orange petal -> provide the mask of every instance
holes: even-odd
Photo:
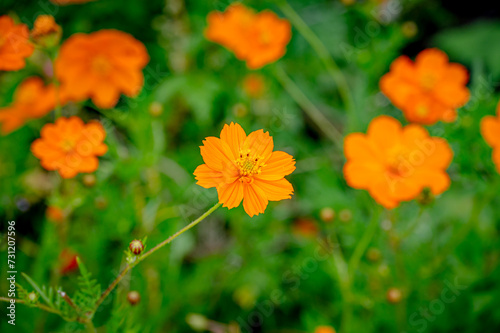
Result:
[[[265,194],[268,200],[273,201],[278,201],[286,199],[290,199],[293,192],[293,187],[289,181],[283,178],[284,179],[269,181],[255,179],[253,185],[259,187]]]
[[[264,212],[268,204],[268,200],[264,191],[258,187],[251,184],[244,184],[244,197],[243,204],[245,212],[251,217],[259,214]]]
[[[231,149],[228,144],[224,141],[218,138],[214,137],[207,137],[203,142],[204,145],[200,147],[201,154],[205,163],[209,167],[214,170],[218,171],[222,171],[227,168],[234,164],[232,157],[232,153]]]
[[[220,185],[217,190],[218,192],[219,203],[223,203],[223,207],[227,207],[229,209],[239,206],[243,199],[244,193],[244,185],[239,181],[234,181],[233,183]]]
[[[229,146],[232,152],[233,161],[239,158],[240,150],[241,145],[242,145],[246,138],[246,133],[239,124],[231,122],[230,125],[224,125],[220,135],[221,140],[225,141]]]
[[[261,157],[264,164],[268,159],[269,159],[273,150],[274,146],[272,137],[270,136],[268,132],[264,132],[262,129],[250,133],[244,141],[242,148],[243,151],[248,151],[251,155],[251,157]]]
[[[295,161],[292,156],[284,152],[280,151],[273,151],[271,156],[266,163],[266,165],[262,168],[261,173],[254,176],[259,179],[271,181],[274,180],[279,180],[285,176],[290,174],[296,169],[295,165]]]
[[[223,183],[223,174],[210,168],[205,164],[201,164],[203,165],[198,166],[194,172],[195,178],[198,181],[197,184],[205,188],[219,187]]]
[[[382,155],[378,148],[371,141],[367,139],[366,135],[359,133],[351,133],[346,136],[344,140],[344,153],[347,159],[360,159],[366,161],[380,161]]]
[[[481,129],[481,133],[485,141],[492,147],[496,147],[500,146],[500,120],[498,117],[490,116],[485,116],[481,121],[480,127]]]
[[[382,164],[378,164],[361,161],[357,162],[355,161],[345,163],[343,170],[344,177],[348,185],[354,188],[361,189],[366,189],[370,187],[370,185],[379,179],[384,176],[385,170]]]
[[[402,134],[402,128],[401,123],[397,120],[391,117],[387,116],[379,116],[371,121],[367,133],[368,139],[383,152],[394,146],[395,142],[399,142]]]

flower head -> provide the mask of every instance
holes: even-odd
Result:
[[[86,124],[79,118],[74,116],[70,118],[61,117],[56,120],[55,124],[48,124],[43,127],[41,131],[41,138],[36,140],[32,143],[31,150],[34,155],[41,160],[41,166],[48,170],[57,170],[62,178],[72,178],[81,172],[86,173],[94,172],[98,167],[99,163],[97,157],[105,154],[107,150],[107,146],[103,143],[106,134],[102,125],[94,121]]]
[[[462,65],[448,62],[448,58],[445,53],[437,49],[427,49],[419,53],[414,62],[405,56],[401,56],[392,63],[390,71],[381,78],[380,83],[381,90],[392,102],[395,106],[402,110],[407,120],[411,122],[427,125],[433,124],[439,121],[450,122],[455,120],[457,114],[456,109],[466,104],[469,99],[469,91],[466,87],[468,76],[467,70]]]
[[[50,47],[54,46],[58,44],[61,38],[62,34],[62,30],[60,26],[56,24],[54,17],[50,15],[41,15],[36,18],[31,34],[32,39],[38,44],[44,47]]]
[[[295,161],[291,155],[281,151],[273,151],[273,140],[269,133],[262,130],[254,131],[247,136],[239,124],[232,123],[229,125],[225,125],[220,134],[220,138],[208,137],[203,141],[204,145],[200,147],[202,156],[205,163],[199,166],[194,173],[198,181],[197,184],[205,188],[216,187],[220,203],[229,209],[236,207],[243,201],[243,206],[249,217],[263,213],[269,201],[278,201],[291,198],[293,187],[284,177],[292,173],[295,169]]]
[[[90,98],[99,108],[110,108],[116,105],[121,93],[131,97],[136,96],[141,90],[143,83],[143,75],[142,70],[150,59],[143,44],[126,33],[115,30],[102,30],[89,34],[75,34],[65,41],[61,47],[60,53],[55,63],[55,73],[61,84],[61,99],[78,102]]]
[[[264,93],[265,87],[266,85],[263,76],[258,74],[249,74],[244,78],[243,82],[243,86],[245,93],[249,96],[253,98],[257,98],[261,97]]]
[[[429,188],[434,195],[444,192],[449,186],[450,180],[446,170],[451,162],[453,153],[447,142],[443,138],[431,137],[423,127],[414,124],[403,127],[396,119],[385,116],[381,116],[376,118],[370,123],[367,134],[357,133],[350,134],[345,138],[344,150],[347,160],[343,172],[348,185],[355,188],[368,190],[371,196],[380,204],[389,209],[397,207],[400,202],[415,199],[425,188]]]
[[[0,116],[1,130],[3,134],[7,134],[23,126],[28,120],[33,119],[40,118],[52,111],[55,106],[55,87],[51,84],[46,86],[41,78],[37,77],[32,77],[23,81],[18,87],[14,95],[14,102],[9,106],[4,108],[0,108]]]
[[[0,16],[0,70],[9,71],[19,70],[25,67],[25,58],[29,57],[34,52],[34,47],[29,40],[29,32],[28,27],[24,24],[15,24],[12,18],[6,15]]]
[[[493,148],[493,153],[492,158],[498,172],[500,173],[500,101],[497,106],[496,112],[496,116],[486,116],[482,119],[481,124],[481,132],[484,139],[489,146]]]
[[[212,12],[207,16],[208,26],[205,32],[207,39],[220,44],[233,52],[238,59],[245,61],[248,68],[253,69],[258,69],[281,58],[286,52],[286,46],[289,42],[291,38],[291,25],[287,20],[281,19],[274,13],[270,11],[265,11],[257,13],[241,4],[229,5],[225,12]]]
[[[60,272],[62,275],[66,275],[77,270],[78,268],[77,253],[74,251],[68,248],[64,248],[61,252],[59,256],[59,266]]]
[[[320,326],[316,327],[314,333],[336,333],[336,331],[333,327],[324,325],[326,326]]]

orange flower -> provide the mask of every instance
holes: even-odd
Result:
[[[54,17],[50,15],[40,15],[35,19],[34,27],[31,32],[32,39],[37,43],[45,47],[50,47],[54,46],[58,44],[62,35],[62,30],[60,26],[56,24]]]
[[[437,49],[427,49],[419,53],[414,63],[407,56],[401,56],[392,63],[390,71],[381,78],[380,83],[381,90],[393,103],[397,107],[402,110],[407,120],[411,122],[428,125],[433,124],[439,121],[450,122],[455,120],[457,114],[456,109],[466,104],[469,99],[469,91],[466,87],[468,76],[467,70],[462,65],[448,62],[448,58],[445,53]]]
[[[131,97],[135,96],[140,92],[144,80],[142,70],[150,59],[143,44],[126,33],[115,30],[103,30],[89,34],[75,34],[63,43],[55,65],[56,76],[61,84],[61,100],[71,100],[76,102],[91,98],[95,105],[101,108],[110,108],[116,105],[121,93]]]
[[[336,333],[336,331],[333,327],[329,326],[318,326],[317,328],[316,326],[314,333]]]
[[[77,253],[72,250],[68,248],[64,248],[61,252],[59,256],[59,266],[60,272],[62,275],[66,275],[77,270],[78,268]]]
[[[229,5],[225,12],[212,12],[207,16],[208,26],[205,32],[206,38],[214,42],[218,43],[232,51],[238,59],[246,61],[247,67],[251,69],[258,69],[281,58],[286,52],[286,46],[289,42],[291,38],[291,25],[287,20],[281,19],[274,13],[270,11],[264,11],[256,14],[251,10],[240,4]]]
[[[430,137],[427,131],[421,126],[414,124],[403,127],[396,119],[386,116],[381,116],[376,118],[370,123],[367,134],[357,133],[350,134],[345,138],[344,149],[347,162],[344,166],[344,175],[348,184],[354,188],[368,190],[371,196],[380,204],[389,209],[397,207],[400,202],[414,199],[421,193],[423,189],[428,187],[434,195],[442,193],[449,187],[450,181],[449,177],[445,171],[451,162],[453,153],[445,139],[434,137]]]
[[[292,232],[297,235],[313,238],[318,235],[319,231],[318,225],[317,224],[314,220],[306,218],[299,218],[294,221],[292,227]]]
[[[101,156],[105,154],[107,150],[107,146],[103,143],[106,134],[102,125],[94,121],[86,124],[79,118],[74,116],[70,118],[61,117],[56,120],[55,124],[48,124],[43,127],[41,131],[41,138],[34,141],[31,147],[32,153],[41,160],[41,166],[48,170],[57,170],[62,178],[72,178],[81,172],[86,173],[94,172],[98,167],[98,160],[96,156]]]
[[[500,101],[497,106],[496,112],[496,116],[486,116],[482,119],[481,124],[481,132],[484,139],[489,146],[493,148],[493,154],[492,158],[498,172],[500,173]]]
[[[244,78],[243,82],[243,86],[245,93],[249,96],[253,98],[258,98],[262,96],[264,92],[265,88],[265,84],[264,79],[262,75],[256,74],[249,74]]]
[[[29,57],[34,52],[34,47],[29,40],[29,32],[28,27],[24,24],[20,24],[16,25],[11,17],[4,15],[0,17],[0,70],[9,71],[13,71],[21,69],[25,67],[25,58]]]
[[[53,85],[45,85],[42,79],[38,77],[32,77],[23,81],[16,90],[14,97],[14,101],[10,107],[0,108],[0,123],[2,123],[2,133],[7,134],[23,126],[28,120],[33,119],[40,118],[49,113],[55,106],[55,89]]]
[[[292,173],[295,169],[295,161],[291,155],[281,151],[273,151],[273,140],[269,133],[262,130],[254,131],[247,136],[239,124],[233,124],[225,125],[220,134],[220,138],[210,137],[203,141],[204,145],[200,147],[202,156],[205,163],[197,167],[194,173],[198,181],[197,184],[205,188],[216,187],[220,203],[229,209],[239,206],[242,200],[244,209],[250,217],[263,213],[269,201],[278,201],[291,198],[293,187],[284,177]]]
[[[60,208],[55,206],[48,206],[46,210],[46,217],[50,220],[57,223],[60,223],[64,221],[65,217],[64,211]]]

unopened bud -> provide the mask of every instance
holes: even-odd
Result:
[[[196,331],[203,331],[207,330],[209,322],[207,318],[202,315],[193,313],[187,314],[186,321],[191,328]]]
[[[348,222],[352,219],[352,212],[348,209],[344,209],[339,212],[339,219],[343,222],[347,223]]]
[[[130,291],[129,293],[128,291],[127,298],[128,302],[133,306],[139,303],[141,298],[139,292],[135,291]]]
[[[144,249],[144,245],[143,245],[142,241],[138,240],[134,240],[130,242],[129,247],[130,251],[136,255],[138,255],[142,253]]]
[[[386,296],[389,303],[395,304],[400,302],[402,298],[402,293],[400,289],[396,288],[391,288],[387,291],[387,295]]]
[[[163,111],[163,105],[160,103],[156,101],[153,101],[149,106],[149,111],[150,115],[154,117],[158,117],[162,115]]]
[[[30,292],[27,296],[29,302],[34,303],[38,300],[38,295],[34,292]]]
[[[59,44],[62,34],[62,30],[60,26],[56,24],[53,16],[47,15],[41,15],[36,18],[33,29],[31,32],[31,36],[34,42],[43,47],[53,47]]]
[[[85,174],[83,177],[82,181],[85,186],[88,187],[92,187],[95,185],[96,181],[96,176],[93,174]]]
[[[320,212],[320,217],[323,222],[331,222],[334,220],[335,216],[335,211],[330,207],[324,207]]]

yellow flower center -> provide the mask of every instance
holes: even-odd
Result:
[[[100,73],[101,74],[107,74],[111,68],[111,65],[107,58],[103,56],[98,56],[93,59],[92,64],[92,69],[96,72]]]
[[[67,153],[73,150],[76,143],[70,140],[66,139],[67,140],[62,141],[61,146],[62,150]]]
[[[436,76],[431,73],[425,73],[421,79],[421,84],[424,89],[428,90],[432,90],[434,87],[437,80]]]
[[[250,151],[240,151],[239,157],[236,161],[236,164],[239,170],[240,177],[246,177],[261,173],[262,166],[262,157],[251,154],[250,155]]]
[[[428,113],[428,108],[424,105],[419,105],[418,107],[417,105],[416,111],[417,115],[421,117],[423,117],[427,115]]]

